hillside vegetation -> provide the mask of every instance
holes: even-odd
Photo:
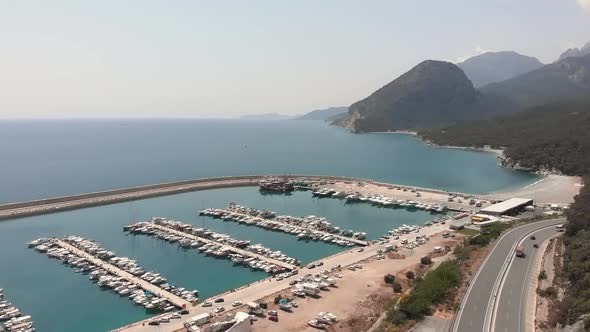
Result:
[[[482,147],[486,145],[505,148],[506,163],[510,165],[518,164],[520,166],[537,170],[544,167],[559,170],[565,174],[572,175],[586,174],[590,168],[590,101],[562,102],[532,108],[527,111],[475,122],[459,124],[439,129],[424,130],[419,133],[422,137],[439,145],[465,146]]]
[[[564,243],[566,247],[564,258],[564,276],[568,283],[566,286],[566,292],[559,306],[559,323],[570,325],[577,321],[581,315],[590,313],[590,255],[587,254],[590,252],[590,186],[586,185],[581,190],[567,214],[568,221]],[[590,321],[585,321],[585,329],[590,331]],[[585,183],[589,183],[590,178],[585,178]]]

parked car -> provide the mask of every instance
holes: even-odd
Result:
[[[226,310],[225,309],[225,308],[221,306],[219,308],[218,306],[215,310],[215,313],[220,313]]]
[[[278,316],[278,312],[274,310],[270,310],[266,313],[268,313],[268,315],[273,316]]]
[[[202,303],[201,306],[204,307],[211,307],[212,305],[213,304],[209,301],[206,301]]]
[[[213,302],[217,303],[221,303],[224,302],[224,299],[222,298],[218,298]]]
[[[278,316],[269,316],[269,320],[276,322],[278,322]]]

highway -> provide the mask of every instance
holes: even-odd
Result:
[[[548,231],[542,231],[535,242],[540,244],[542,237],[551,235],[556,232],[553,226],[565,222],[565,219],[561,218],[532,223],[518,227],[502,235],[473,278],[467,291],[462,300],[460,309],[451,330],[452,332],[503,331],[517,332],[521,330],[525,320],[523,316],[527,292],[523,291],[532,260],[534,255],[529,254],[523,259],[519,259],[509,266],[504,283],[501,283],[504,271],[513,258],[514,254],[514,249],[521,238],[531,236],[528,234],[551,225]],[[503,287],[497,302],[494,295],[499,287]],[[524,242],[527,246],[525,252],[530,253],[532,249],[532,243]],[[495,309],[497,319],[493,322],[492,316]],[[495,330],[490,328],[496,323]],[[509,322],[505,321],[509,316]]]
[[[536,291],[531,288],[531,279],[536,280],[537,275],[531,276],[534,273],[533,264],[536,258],[542,254],[538,249],[534,248],[533,244],[540,244],[557,233],[554,227],[542,229],[530,235],[522,242],[527,257],[521,258],[515,258],[510,266],[499,294],[499,299],[493,315],[492,331],[504,332],[519,331],[527,331],[526,321],[532,317],[527,317],[527,298],[530,292]],[[530,236],[535,236],[535,240],[531,240]]]

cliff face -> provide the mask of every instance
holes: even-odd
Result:
[[[346,117],[339,120],[336,124],[350,129],[355,132],[372,131],[382,131],[404,129],[413,129],[473,118],[473,113],[481,103],[481,97],[463,71],[454,64],[440,61],[427,60],[419,64],[409,71],[381,88],[366,98],[351,105]]]

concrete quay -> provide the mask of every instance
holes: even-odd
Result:
[[[95,265],[109,272],[125,279],[137,285],[146,291],[149,291],[165,299],[178,308],[190,308],[193,304],[159,287],[146,281],[123,270],[96,257],[68,243],[61,240],[56,240],[56,244],[76,255],[85,259]]]

